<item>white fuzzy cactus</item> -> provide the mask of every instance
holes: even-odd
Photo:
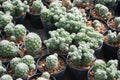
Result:
[[[41,76],[42,77],[37,78],[37,80],[49,80],[50,78],[50,74],[47,72],[43,72]]]
[[[99,20],[95,20],[92,22],[94,27],[95,27],[95,30],[97,30],[102,26],[100,21]]]
[[[25,43],[25,47],[26,47],[28,53],[32,55],[37,54],[41,51],[42,43],[41,39],[38,34],[32,32],[28,34],[25,38],[25,42],[23,43]]]
[[[13,58],[10,62],[10,66],[11,68],[15,68],[17,64],[21,63],[22,62],[21,58],[17,57]]]
[[[13,80],[13,79],[10,75],[6,74],[4,75],[0,78],[0,80]]]
[[[46,58],[46,67],[49,69],[53,69],[57,67],[58,67],[58,54],[54,53],[56,54],[50,55],[47,57]]]

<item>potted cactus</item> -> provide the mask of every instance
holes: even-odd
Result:
[[[95,59],[94,54],[94,50],[90,49],[90,46],[89,45],[85,43],[81,43],[80,47],[79,45],[78,48],[74,45],[71,45],[70,47],[70,51],[67,57],[68,69],[69,69],[71,78],[77,80],[84,80],[82,79],[87,80],[87,75],[86,77],[87,73],[87,72],[93,63]]]
[[[13,80],[13,78],[8,74],[4,74],[1,78],[0,76],[0,80]]]
[[[12,0],[9,0],[5,1],[2,5],[2,7],[5,12],[9,12],[13,17],[16,22],[16,24],[22,23],[23,24],[25,20],[26,14],[27,11],[28,13],[29,9],[29,5],[26,4],[28,4],[27,1],[22,2],[21,0],[14,0],[10,1]]]
[[[41,0],[36,0],[34,1],[33,2],[30,6],[30,11],[28,12],[28,16],[32,25],[33,28],[42,29],[43,28],[42,23],[40,18],[41,16],[41,10],[45,7],[47,6],[44,6],[44,5]]]
[[[96,4],[95,7],[91,8],[90,13],[90,15],[94,18],[105,20],[109,19],[110,18],[114,15],[114,11],[113,13],[112,9],[110,9],[106,6],[101,4]]]
[[[52,80],[56,80],[53,76],[49,76],[51,75],[47,72],[42,72],[44,73],[38,73],[30,77],[28,80],[34,80],[32,79],[37,80],[50,80],[48,79]]]
[[[44,72],[45,71],[49,72],[51,76],[53,76],[58,80],[64,79],[63,78],[63,74],[64,74],[67,67],[66,61],[64,57],[61,56],[56,53],[52,54],[47,54],[39,58],[37,62],[37,67],[39,71],[40,72]]]
[[[118,31],[119,33],[120,29],[119,27],[120,27],[119,23],[120,25],[120,17],[113,17],[111,18],[107,21],[107,23],[108,27],[112,30]]]
[[[21,51],[19,49],[15,44],[14,42],[11,42],[7,40],[3,40],[1,41],[0,42],[0,60],[5,64],[7,64],[13,57],[20,56]],[[4,53],[4,54],[3,55],[3,53]]]
[[[12,22],[13,18],[9,13],[5,13],[1,11],[0,12],[0,28],[2,31],[7,24]]]
[[[90,8],[94,7],[95,3],[95,0],[73,0],[73,6],[77,7],[81,9],[89,10]]]
[[[49,39],[44,41],[45,44],[49,50],[49,53],[59,53],[57,54],[62,55],[66,56],[69,50],[69,47],[72,42],[74,35],[75,34],[71,34],[63,29],[63,28],[59,29],[53,31],[49,31],[50,37]]]
[[[118,61],[116,60],[110,60],[106,63],[104,63],[106,62],[100,59],[99,59],[97,60],[96,60],[91,68],[88,72],[88,80],[115,80],[120,79],[120,71],[117,69],[118,65]]]
[[[93,27],[97,32],[98,30],[98,32],[103,34],[107,29],[108,31],[108,27],[106,23],[106,22],[100,19],[96,19],[92,18],[88,20],[86,24],[88,28],[89,27]]]
[[[105,32],[104,35],[104,40],[102,48],[103,53],[104,57],[108,60],[113,59],[117,59],[117,52],[119,48],[120,45],[119,42],[120,33],[118,31],[118,33],[115,31],[113,31],[109,30]]]
[[[0,61],[0,77],[4,74],[6,73],[6,68],[4,64],[3,66],[1,59]]]
[[[17,57],[13,58],[10,62],[10,64],[8,64],[7,69],[8,73],[15,79],[19,78],[26,79],[30,77],[34,74],[35,74],[37,70],[36,67],[35,62],[33,57],[29,55],[27,55],[21,58]]]

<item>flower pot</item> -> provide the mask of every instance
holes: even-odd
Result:
[[[35,74],[26,80],[37,80],[38,77],[41,77],[42,73],[39,73]],[[50,80],[57,80],[52,76],[50,76]]]
[[[23,15],[13,17],[14,21],[15,19],[16,24],[24,24],[26,19],[26,13],[22,14]]]
[[[119,48],[119,45],[112,45],[107,42],[104,40],[102,48],[102,51],[104,58],[108,60],[113,59],[117,59],[117,52]],[[104,36],[107,35],[108,31],[107,30],[104,34]]]
[[[59,67],[53,70],[51,70],[47,69],[46,65],[45,64],[45,58],[51,54],[47,54],[45,55],[44,55],[38,59],[37,64],[38,71],[41,72],[47,71],[48,72],[52,75],[50,76],[54,76],[56,79],[57,80],[63,80],[63,76],[66,70],[67,66],[65,58],[62,56],[58,55],[58,60],[60,61],[58,66]]]
[[[115,23],[114,18],[115,20],[115,16],[107,20],[107,24],[109,28],[113,31],[115,31],[120,32],[120,29],[118,29],[116,24]]]
[[[93,67],[91,67],[88,72],[87,75],[88,80],[96,80],[94,77],[93,72],[92,71]]]
[[[91,18],[97,19],[101,19],[107,22],[107,20],[113,16],[114,16],[114,12],[113,9],[109,8],[109,12],[111,15],[103,17],[101,17],[97,11],[96,12],[95,7],[94,7],[90,9],[90,12]]]
[[[86,25],[87,23],[87,26],[92,27],[97,31],[102,34],[106,31],[108,30],[108,28],[107,24],[104,20],[92,18],[91,18],[87,21]],[[94,20],[96,20],[100,21],[101,25],[98,29],[95,29],[95,27],[93,23]]]
[[[7,73],[11,75],[13,78],[14,79],[16,79],[19,78],[14,75],[14,69],[10,68],[10,64],[8,64],[7,67]],[[28,74],[29,75],[27,75],[22,79],[27,80],[27,78],[31,77],[31,76],[36,74],[37,72],[37,68],[33,70],[30,70]]]

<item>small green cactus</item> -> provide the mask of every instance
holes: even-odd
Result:
[[[38,34],[31,32],[32,33],[28,33],[28,34],[25,38],[25,42],[24,40],[25,46],[26,48],[28,53],[32,55],[37,54],[41,51],[42,43],[41,39]]]
[[[22,39],[23,39],[23,36],[24,38],[27,32],[26,28],[24,28],[26,27],[21,24],[19,24],[15,26],[14,29],[14,36],[15,36],[17,40]]]
[[[35,69],[36,68],[34,58],[30,55],[26,55],[22,58],[22,62],[27,64],[30,70],[33,69]]]
[[[49,33],[51,37],[52,38],[48,38],[50,39],[44,41],[45,45],[51,49],[56,50],[65,51],[69,50],[69,46],[73,39],[73,35],[66,31],[62,28],[52,31],[49,31]]]
[[[97,0],[98,2],[99,3],[104,5],[111,6],[115,5],[115,4],[117,0]]]
[[[58,67],[58,54],[54,53],[56,54],[50,55],[47,57],[46,58],[46,67],[49,69],[53,69],[57,67]]]
[[[17,57],[13,58],[10,62],[10,66],[11,68],[15,68],[17,64],[21,63],[22,62],[21,58]]]
[[[116,25],[120,24],[120,17],[115,17],[114,20]]]
[[[18,77],[22,78],[26,77],[29,71],[29,68],[27,64],[23,63],[18,63],[20,64],[17,64],[14,70],[15,72],[15,76]]]
[[[2,40],[0,43],[0,56],[5,57],[15,57],[19,55],[20,54],[20,50],[19,49],[15,44],[14,42],[10,42],[7,40]],[[4,53],[4,54],[3,55],[3,53]]]
[[[4,74],[6,71],[7,70],[3,67],[5,66],[0,65],[0,76]]]
[[[14,31],[14,25],[11,21],[11,23],[7,24],[4,29],[5,32],[7,36],[9,36],[13,35]]]
[[[96,30],[97,30],[102,26],[99,20],[95,20],[92,22],[95,29]]]
[[[37,80],[49,80],[50,78],[50,74],[47,72],[43,72],[41,76],[42,77],[37,78]]]
[[[10,75],[6,74],[4,75],[0,78],[0,80],[13,80],[13,79]]]

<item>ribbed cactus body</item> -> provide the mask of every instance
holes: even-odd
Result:
[[[10,75],[6,74],[4,75],[0,78],[0,80],[13,80],[13,79]]]
[[[42,44],[41,39],[36,33],[32,33],[32,32],[28,34],[25,38],[25,46],[27,50],[28,53],[33,55],[39,53],[41,50]]]

